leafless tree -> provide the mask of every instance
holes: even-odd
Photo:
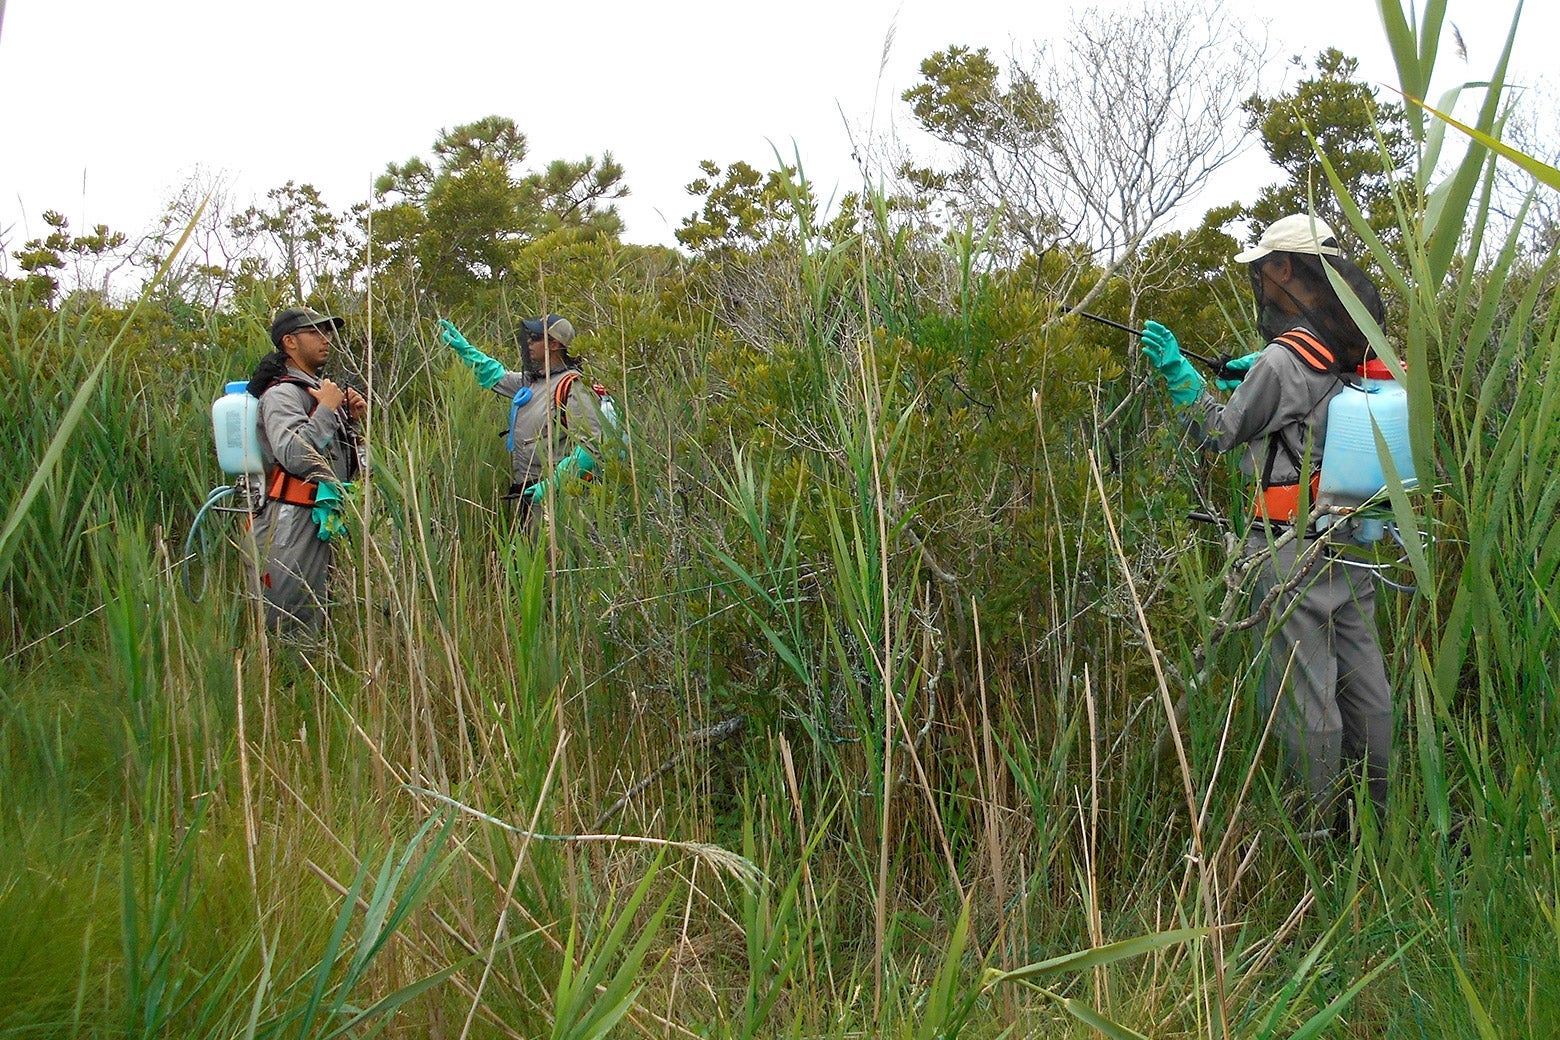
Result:
[[[1163,226],[1170,214],[1241,150],[1246,140],[1239,104],[1255,90],[1265,48],[1220,0],[1174,0],[1164,5],[1132,11],[1087,10],[1074,17],[1064,45],[1053,45],[1042,52],[1037,77],[1045,94],[1055,100],[1056,117],[1036,158],[1047,174],[1035,179],[1042,189],[1041,200],[1069,239],[1088,243],[1108,264],[1133,251]]]
[[[1560,246],[1560,193],[1538,183],[1534,177],[1512,162],[1502,161],[1496,164],[1496,184],[1491,208],[1492,224],[1490,242],[1497,242],[1505,238],[1513,222],[1522,216],[1525,245],[1537,255],[1546,255]],[[1542,82],[1516,93],[1501,136],[1505,143],[1550,165],[1560,164],[1560,100],[1552,83]]]
[[[907,93],[922,127],[953,149],[955,163],[951,173],[902,166],[918,187],[946,192],[964,217],[993,227],[999,250],[1041,253],[1060,247],[1077,247],[1112,274],[1151,237],[1166,229],[1176,209],[1204,187],[1212,175],[1240,152],[1247,141],[1240,103],[1257,91],[1267,41],[1221,0],[1170,0],[1152,8],[1116,12],[1092,7],[1072,16],[1065,38],[1042,45],[1028,56],[1014,52],[1001,71],[981,53],[955,47],[922,63],[926,82]]]

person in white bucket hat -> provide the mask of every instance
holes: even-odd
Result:
[[[1234,259],[1236,263],[1250,264],[1275,252],[1299,253],[1340,257],[1342,253],[1332,228],[1323,220],[1306,214],[1293,214],[1274,221],[1264,232],[1255,246],[1236,254]]]
[[[1368,340],[1332,287],[1324,264],[1347,284],[1379,327],[1385,315],[1380,294],[1363,270],[1344,257],[1332,227],[1309,214],[1293,214],[1272,222],[1254,245],[1233,258],[1248,267],[1264,349],[1229,363],[1218,388],[1231,391],[1227,402],[1213,395],[1182,354],[1173,332],[1155,321],[1146,322],[1142,346],[1203,446],[1220,452],[1244,448],[1243,469],[1258,482],[1246,548],[1253,553],[1275,547],[1259,573],[1252,602],[1261,603],[1277,588],[1267,632],[1257,628],[1258,652],[1268,654],[1262,689],[1263,718],[1273,710],[1288,775],[1305,792],[1298,823],[1309,833],[1336,833],[1345,822],[1352,781],[1362,777],[1379,821],[1385,819],[1393,728],[1392,696],[1374,623],[1375,588],[1371,576],[1344,564],[1334,543],[1323,546],[1319,557],[1307,551],[1326,535],[1308,523],[1322,465],[1329,404],[1371,353]],[[1285,544],[1274,545],[1297,524],[1308,525]]]

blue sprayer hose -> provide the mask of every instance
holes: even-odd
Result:
[[[202,566],[198,591],[193,585],[190,567],[191,561],[204,554],[207,543],[202,524],[208,512],[224,499],[232,495],[238,489],[233,485],[224,485],[213,489],[195,516],[185,541],[181,563],[183,583],[187,597],[194,603],[200,602],[204,595],[206,583],[206,571]],[[195,548],[198,539],[199,549]]]

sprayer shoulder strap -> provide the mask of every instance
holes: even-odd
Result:
[[[290,473],[277,462],[267,473],[266,494],[269,499],[278,500],[292,505],[313,506],[318,487],[317,482],[307,480]],[[280,384],[289,384],[302,387],[306,392],[314,388],[309,382],[296,376],[284,375],[274,380],[266,392]],[[310,393],[307,415],[312,417],[319,407],[319,401]]]
[[[1260,489],[1265,490],[1274,486],[1272,479],[1272,474],[1279,450],[1283,451],[1298,474],[1302,470],[1303,464],[1294,450],[1282,436],[1280,431],[1276,430],[1269,434],[1267,440],[1268,448],[1264,465],[1260,478]]]
[[[1318,374],[1334,376],[1322,393],[1306,410],[1308,416],[1332,388],[1338,374],[1338,363],[1332,351],[1316,337],[1305,330],[1296,328],[1276,337],[1273,342],[1282,345],[1291,351],[1307,369]],[[1260,477],[1260,487],[1264,490],[1275,486],[1272,481],[1272,472],[1280,449],[1287,456],[1297,475],[1303,470],[1303,463],[1299,455],[1283,436],[1280,429],[1268,434],[1268,449]],[[1300,436],[1303,442],[1309,434],[1309,421],[1301,420]]]
[[[273,381],[272,386],[287,384],[295,385],[304,388],[305,392],[315,388],[307,381],[294,376],[282,376]],[[309,393],[308,415],[312,417],[319,405],[318,399]]]
[[[1338,362],[1333,352],[1315,336],[1299,328],[1290,330],[1275,338],[1273,342],[1281,344],[1290,350],[1309,368],[1319,373],[1336,374],[1338,370]]]
[[[582,373],[576,370],[571,370],[564,375],[554,387],[554,405],[561,423],[567,428],[567,401],[573,385],[582,380]],[[598,400],[605,400],[610,397],[609,391],[601,383],[589,383]]]
[[[555,384],[553,391],[553,399],[560,423],[567,428],[567,401],[573,384],[581,378],[581,372],[571,370],[565,373],[561,379]]]

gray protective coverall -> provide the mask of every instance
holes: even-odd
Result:
[[[529,388],[530,397],[513,415],[512,490],[516,491],[547,477],[555,466],[578,444],[584,444],[599,460],[602,429],[602,419],[595,394],[588,379],[578,374],[578,370],[565,368],[534,379],[524,372],[509,370],[490,389],[512,405],[516,393]],[[553,403],[558,384],[571,372],[577,375],[568,391],[562,418],[555,414]]]
[[[1345,781],[1365,763],[1371,799],[1380,818],[1384,818],[1393,723],[1392,697],[1374,625],[1375,588],[1369,573],[1344,565],[1334,548],[1327,548],[1303,583],[1275,603],[1273,617],[1282,621],[1272,635],[1263,689],[1265,713],[1283,696],[1274,724],[1283,744],[1287,765],[1305,786],[1315,826],[1330,826]],[[1297,484],[1302,476],[1294,461],[1310,455],[1309,475],[1321,471],[1328,406],[1343,384],[1339,376],[1310,369],[1289,347],[1269,343],[1226,403],[1205,392],[1188,410],[1206,445],[1222,452],[1246,446],[1241,468],[1260,482],[1271,455],[1271,486]],[[1260,570],[1253,594],[1256,602],[1294,576],[1298,559],[1318,536],[1313,531],[1281,548]],[[1266,548],[1274,534],[1257,520],[1247,542],[1251,552]],[[1287,696],[1282,684],[1286,673],[1290,680]]]
[[[254,520],[253,530],[268,626],[276,631],[317,630],[323,621],[328,571],[333,559],[332,544],[319,539],[312,508],[269,499]],[[313,482],[329,478],[344,483],[357,474],[358,460],[344,405],[336,411],[319,405],[303,384],[277,382],[260,399],[257,424],[262,458],[268,475],[276,464],[297,478]],[[289,365],[286,376],[318,388],[319,380]]]

